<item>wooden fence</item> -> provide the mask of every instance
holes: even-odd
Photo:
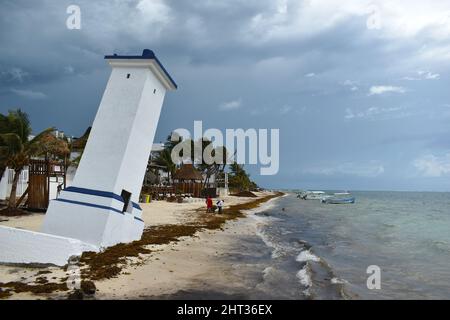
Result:
[[[50,178],[53,177],[64,177],[63,184],[65,189],[66,168],[63,162],[59,162],[47,160],[31,160],[29,167],[29,175],[28,198],[27,202],[28,208],[36,210],[44,210],[48,208],[49,200]]]

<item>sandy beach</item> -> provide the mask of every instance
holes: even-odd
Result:
[[[239,298],[240,289],[247,290],[253,285],[251,280],[255,275],[255,266],[237,265],[231,261],[227,261],[227,257],[231,256],[239,251],[239,237],[255,236],[257,223],[247,210],[246,214],[238,219],[233,218],[216,227],[197,228],[187,236],[169,238],[165,243],[145,245],[145,252],[121,259],[120,271],[111,278],[83,271],[90,266],[81,265],[82,281],[89,281],[93,279],[97,291],[89,298],[102,299],[141,299],[178,298]],[[6,299],[66,299],[71,291],[64,288],[70,273],[63,268],[49,266],[45,267],[29,266],[9,266],[1,265],[0,270],[0,283],[14,283],[14,289],[3,288],[2,296]],[[163,200],[141,205],[147,230],[162,230],[199,224],[209,220],[211,215],[204,212],[204,201],[200,199],[191,203],[170,203]],[[38,231],[44,217],[43,213],[24,217],[2,218],[1,225]],[[229,196],[224,198],[226,206],[225,211],[231,207],[273,197],[274,193],[262,192],[257,194],[258,198],[252,198]],[[17,289],[17,283],[24,283],[27,287]],[[153,232],[152,236],[157,239],[158,231]],[[264,270],[259,270],[258,275]],[[263,203],[259,206],[267,205]]]

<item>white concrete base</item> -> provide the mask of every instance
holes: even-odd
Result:
[[[144,229],[144,223],[141,217],[143,212],[138,205],[130,206],[129,211],[122,212],[124,204],[119,196],[111,193],[71,187],[62,191],[58,199],[51,201],[44,220],[42,232],[55,235],[77,239],[100,248],[105,248],[120,243],[128,243],[140,239]]]
[[[21,264],[27,264],[31,263],[42,264],[51,264],[59,266],[63,266],[67,264],[68,260],[71,256],[79,256],[86,251],[93,251],[98,252],[99,248],[76,239],[69,238],[19,229],[0,226],[0,260],[2,263]]]

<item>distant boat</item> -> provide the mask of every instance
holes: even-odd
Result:
[[[351,204],[355,203],[355,197],[353,197],[350,193],[346,192],[344,193],[335,193],[334,195],[323,198],[321,199],[322,203],[331,204]]]
[[[326,193],[322,191],[305,191],[298,195],[298,198],[300,198],[304,200],[320,200],[324,199],[325,196],[326,198]]]

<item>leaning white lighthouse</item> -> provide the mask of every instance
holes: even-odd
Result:
[[[114,55],[104,57],[112,67],[112,71],[95,118],[89,138],[72,185],[61,192],[58,199],[51,201],[44,221],[43,232],[64,237],[74,238],[99,247],[105,247],[119,243],[140,239],[144,227],[138,200],[150,152],[166,91],[177,89],[176,84],[151,50],[144,50],[142,56],[124,56]]]

